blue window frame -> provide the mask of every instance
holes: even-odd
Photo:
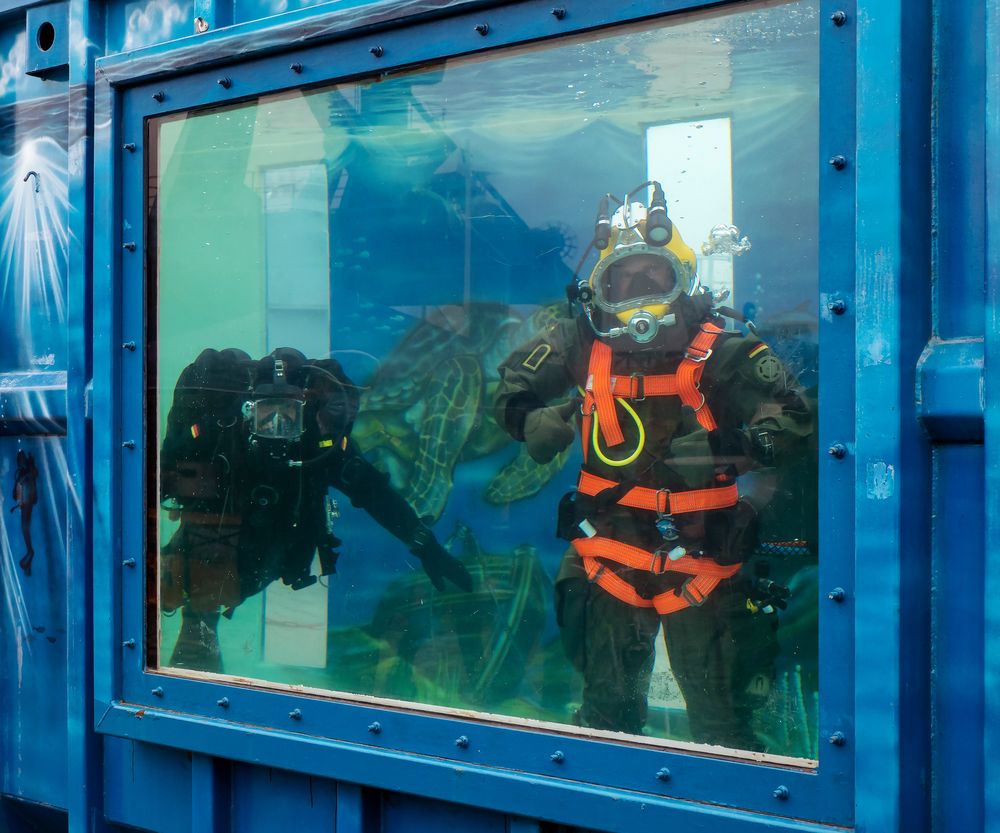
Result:
[[[853,473],[833,451],[854,444],[843,428],[854,423],[854,335],[850,317],[838,314],[854,286],[853,240],[854,184],[849,167],[839,161],[854,147],[854,45],[851,29],[830,21],[835,10],[853,19],[853,8],[820,4],[819,303],[820,363],[824,368],[819,405],[820,488],[819,636],[819,754],[816,768],[758,763],[433,715],[354,702],[314,698],[146,670],[146,645],[156,626],[147,609],[145,468],[156,463],[144,407],[149,338],[145,247],[151,246],[146,211],[148,164],[147,119],[202,107],[225,105],[269,93],[349,79],[456,56],[573,34],[697,8],[700,3],[639,3],[613,11],[591,2],[554,14],[550,4],[530,2],[486,10],[444,5],[413,16],[403,5],[284,16],[265,28],[250,24],[202,40],[102,62],[98,126],[97,264],[94,329],[105,334],[95,349],[95,419],[110,431],[95,430],[95,459],[109,461],[98,473],[98,492],[119,497],[100,507],[95,537],[98,566],[97,597],[111,615],[98,618],[97,675],[101,731],[235,758],[250,757],[284,768],[452,799],[468,788],[480,806],[547,816],[571,824],[626,830],[639,822],[691,813],[714,817],[721,831],[756,824],[764,813],[844,826],[852,823],[853,754],[848,739],[853,721],[853,540],[843,519],[853,517]]]

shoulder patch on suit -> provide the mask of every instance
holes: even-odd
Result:
[[[522,363],[523,367],[535,373],[543,362],[548,358],[551,353],[553,348],[548,343],[542,343],[535,348]]]
[[[782,364],[774,355],[768,354],[759,358],[754,366],[754,370],[755,374],[760,381],[766,384],[772,384],[776,382],[781,378],[782,372]]]
[[[764,343],[760,343],[753,348],[748,354],[748,358],[753,358],[768,349],[768,345]]]

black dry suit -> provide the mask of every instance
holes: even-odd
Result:
[[[160,456],[161,501],[181,524],[163,549],[161,569],[161,607],[165,612],[183,606],[185,613],[211,618],[230,610],[277,579],[298,590],[315,582],[310,567],[318,551],[324,575],[333,571],[339,543],[331,528],[336,509],[327,492],[330,486],[341,492],[419,557],[432,580],[440,589],[442,575],[467,588],[470,577],[440,546],[409,505],[348,439],[359,405],[359,391],[334,359],[309,360],[297,350],[282,347],[257,362],[241,351],[206,349],[179,375]],[[278,394],[301,410],[301,430],[277,438],[255,428],[253,406]]]

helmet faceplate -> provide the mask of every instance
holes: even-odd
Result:
[[[695,253],[684,242],[675,225],[669,242],[659,247],[646,242],[646,208],[639,202],[618,208],[614,215],[608,246],[600,252],[600,259],[592,271],[589,282],[595,306],[604,312],[628,319],[634,312],[652,307],[661,307],[655,314],[662,315],[681,293],[688,293],[693,286],[696,263]]]

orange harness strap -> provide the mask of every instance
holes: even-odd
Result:
[[[707,557],[695,558],[686,554],[672,561],[665,552],[651,552],[632,545],[599,536],[576,539],[571,543],[582,556],[592,558],[600,557],[615,561],[624,566],[657,574],[661,574],[671,571],[693,576],[705,575],[719,580],[731,577],[740,569],[741,564],[721,565]]]
[[[721,581],[735,574],[741,565],[720,565],[710,559],[684,555],[672,561],[666,553],[649,551],[606,538],[596,537],[575,539],[572,543],[582,558],[588,578],[614,597],[632,606],[655,609],[662,616],[702,603]],[[700,381],[716,340],[724,329],[707,321],[687,348],[675,374],[618,376],[611,375],[612,348],[599,340],[593,343],[584,394],[582,430],[583,456],[586,464],[593,417],[596,410],[605,443],[610,447],[621,444],[625,439],[616,413],[615,397],[642,400],[648,396],[678,396],[683,404],[695,409],[699,424],[707,431],[716,430],[717,424],[699,389]],[[617,502],[621,505],[670,515],[732,507],[738,500],[737,486],[733,484],[725,487],[677,492],[634,486]],[[657,574],[673,571],[690,576],[678,591],[670,590],[650,598],[643,596],[627,581],[600,562],[599,558],[609,559],[628,567]],[[582,470],[578,485],[580,493],[592,496],[619,484]]]
[[[627,507],[657,512],[662,515],[672,515],[728,508],[735,505],[739,500],[738,486],[734,483],[724,487],[679,492],[635,486],[616,502]],[[616,487],[618,483],[581,470],[577,488],[583,495],[594,496],[606,489]]]
[[[600,341],[595,341],[592,346],[586,390],[589,395],[586,399],[592,398],[601,423],[601,430],[607,445],[612,447],[624,443],[624,437],[618,420],[610,381],[611,375],[612,351],[610,346]],[[586,443],[588,431],[584,435],[584,442]],[[588,406],[585,410],[592,410]]]
[[[695,410],[699,424],[707,431],[714,431],[718,426],[709,409],[705,405],[705,397],[700,391],[699,386],[706,362],[712,354],[715,341],[724,329],[711,322],[704,322],[698,334],[685,351],[685,357],[681,362],[677,371],[677,383],[679,395],[683,404],[688,405]]]
[[[678,396],[677,378],[675,374],[647,375],[636,374],[631,376],[621,376],[611,375],[610,380],[611,391],[614,396],[640,401],[644,398],[650,396]]]
[[[740,569],[740,564],[724,566],[706,559],[694,559],[687,555],[673,561],[661,554],[653,553],[608,539],[595,537],[574,540],[573,545],[581,555],[588,578],[617,599],[634,607],[653,608],[661,615],[667,615],[693,605],[700,605],[723,579],[731,577]],[[670,590],[648,598],[641,595],[631,584],[598,561],[598,557],[608,558],[632,567],[659,574],[669,571],[681,572],[691,576],[678,591]],[[659,570],[656,564],[658,560],[662,563]]]
[[[708,431],[716,430],[717,424],[699,388],[706,361],[712,355],[714,342],[725,330],[712,322],[705,322],[698,334],[688,346],[675,374],[617,376],[611,374],[613,351],[609,345],[597,339],[592,346],[583,409],[584,420],[582,434],[585,460],[593,411],[597,412],[605,442],[610,447],[621,444],[624,440],[615,406],[615,397],[640,400],[648,396],[679,396],[682,402],[695,410],[699,424]]]
[[[661,615],[668,615],[690,606],[690,602],[681,595],[672,591],[667,591],[650,598],[643,597],[630,584],[595,560],[590,558],[584,560],[588,577],[605,591],[621,601],[633,607],[646,608],[653,607]],[[704,587],[698,588],[704,599],[719,580],[708,580],[713,586],[709,588]],[[699,580],[691,579],[689,586]]]

